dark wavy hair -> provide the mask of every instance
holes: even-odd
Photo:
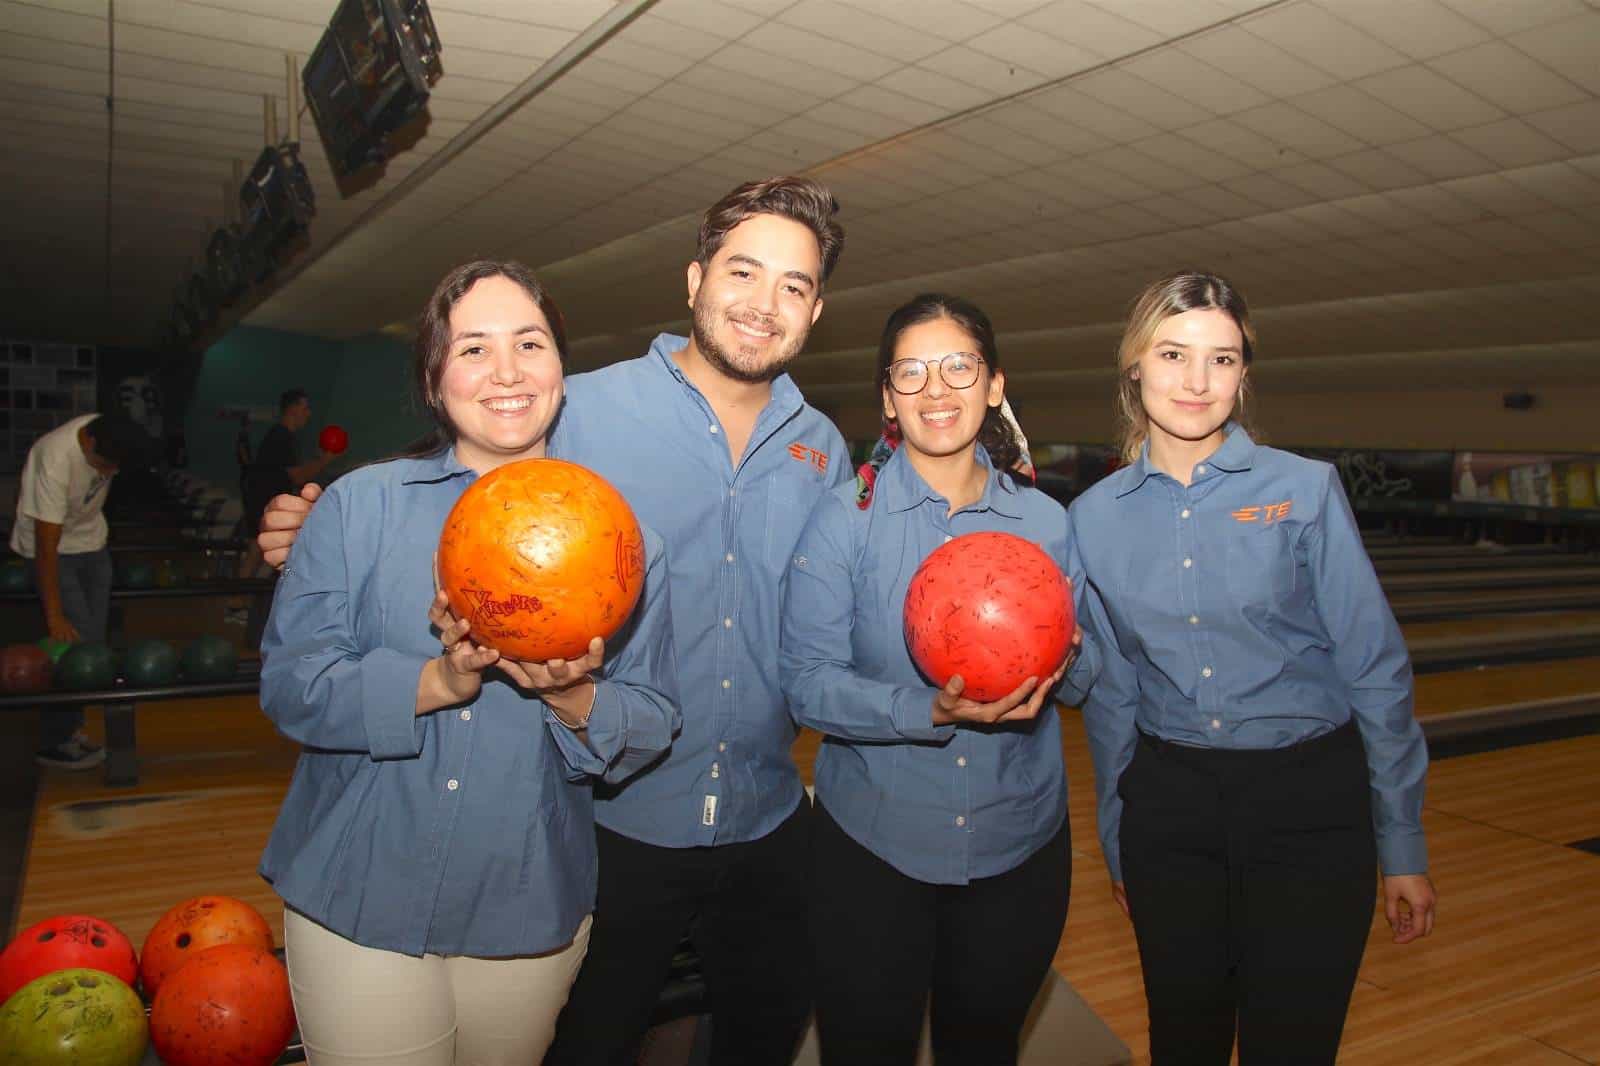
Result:
[[[951,320],[972,338],[991,375],[1002,367],[992,324],[985,312],[967,300],[942,293],[922,293],[895,309],[886,321],[878,349],[876,382],[880,393],[889,386],[889,371],[900,336],[911,326],[941,319]],[[977,438],[988,454],[995,469],[1007,472],[1020,481],[1027,481],[1015,469],[1021,454],[1021,447],[1010,425],[1002,416],[999,406],[989,406],[987,410]]]
[[[730,231],[748,218],[762,214],[773,214],[799,223],[810,229],[818,242],[821,255],[821,277],[817,280],[819,288],[827,281],[843,248],[844,230],[835,217],[839,209],[839,203],[826,186],[810,178],[786,176],[743,184],[731,191],[706,211],[699,230],[696,259],[703,269],[708,267]]]
[[[558,355],[565,363],[567,347],[563,316],[550,293],[527,266],[515,261],[476,260],[456,267],[441,280],[419,315],[413,347],[412,378],[416,401],[435,426],[427,435],[407,447],[398,458],[416,458],[434,454],[457,441],[459,431],[447,413],[440,390],[440,383],[449,359],[450,337],[450,317],[454,307],[478,281],[495,277],[505,277],[519,285],[542,311],[549,325]]]

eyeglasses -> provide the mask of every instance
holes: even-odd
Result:
[[[941,379],[947,387],[954,389],[969,388],[977,382],[984,362],[982,357],[973,353],[955,352],[947,354],[936,360],[904,359],[891,362],[888,372],[888,383],[895,392],[904,395],[913,395],[925,390],[933,367],[937,365]]]

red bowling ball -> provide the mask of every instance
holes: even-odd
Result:
[[[61,970],[77,968],[88,968],[111,974],[131,987],[138,976],[135,952],[129,939],[109,922],[85,915],[63,915],[49,918],[21,932],[0,955],[0,1004],[36,978]]]
[[[1008,695],[1029,677],[1046,678],[1065,658],[1076,626],[1069,582],[1051,557],[1033,543],[1007,533],[981,532],[955,537],[927,556],[912,578],[904,605],[904,633],[913,660],[922,672],[941,688],[955,675],[962,676],[966,698],[989,703]]]
[[[348,434],[341,426],[331,424],[322,429],[318,438],[319,449],[336,455],[342,453],[347,449],[349,441]]]
[[[293,1036],[295,1019],[286,967],[271,953],[247,944],[229,943],[200,951],[162,985],[152,1004],[149,1023],[150,1040],[165,1066],[272,1066],[282,1054]]]

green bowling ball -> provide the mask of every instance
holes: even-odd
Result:
[[[179,672],[179,655],[175,648],[166,641],[158,639],[148,639],[136,643],[130,647],[124,659],[123,670],[125,679],[129,685],[142,686],[157,686],[173,684],[177,679]]]
[[[148,1026],[141,1001],[127,984],[102,971],[75,967],[44,975],[21,987],[0,1009],[0,1063],[46,1066],[136,1066],[143,1061],[148,1040]]]
[[[195,640],[184,649],[181,662],[182,671],[186,679],[194,682],[231,680],[234,676],[237,659],[237,651],[231,642],[219,636],[208,634]]]
[[[135,560],[124,563],[117,567],[115,582],[117,586],[128,589],[148,589],[156,586],[156,568],[147,561]]]
[[[115,653],[106,644],[95,642],[83,642],[73,646],[64,653],[56,666],[56,683],[61,688],[76,691],[84,691],[110,688],[114,683],[118,665]]]
[[[26,559],[10,558],[0,565],[0,592],[27,592],[33,588],[33,576],[32,567]]]
[[[60,659],[71,646],[69,642],[47,636],[42,638],[37,642],[39,647],[45,651],[53,664],[59,663]]]

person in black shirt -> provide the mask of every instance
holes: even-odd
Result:
[[[310,422],[311,406],[305,389],[293,388],[280,395],[278,419],[265,433],[243,478],[243,514],[246,533],[251,541],[243,571],[246,576],[253,573],[260,560],[259,550],[254,543],[261,515],[269,501],[280,493],[294,494],[307,482],[315,478],[334,457],[333,453],[324,451],[304,462],[300,461],[295,435]]]

